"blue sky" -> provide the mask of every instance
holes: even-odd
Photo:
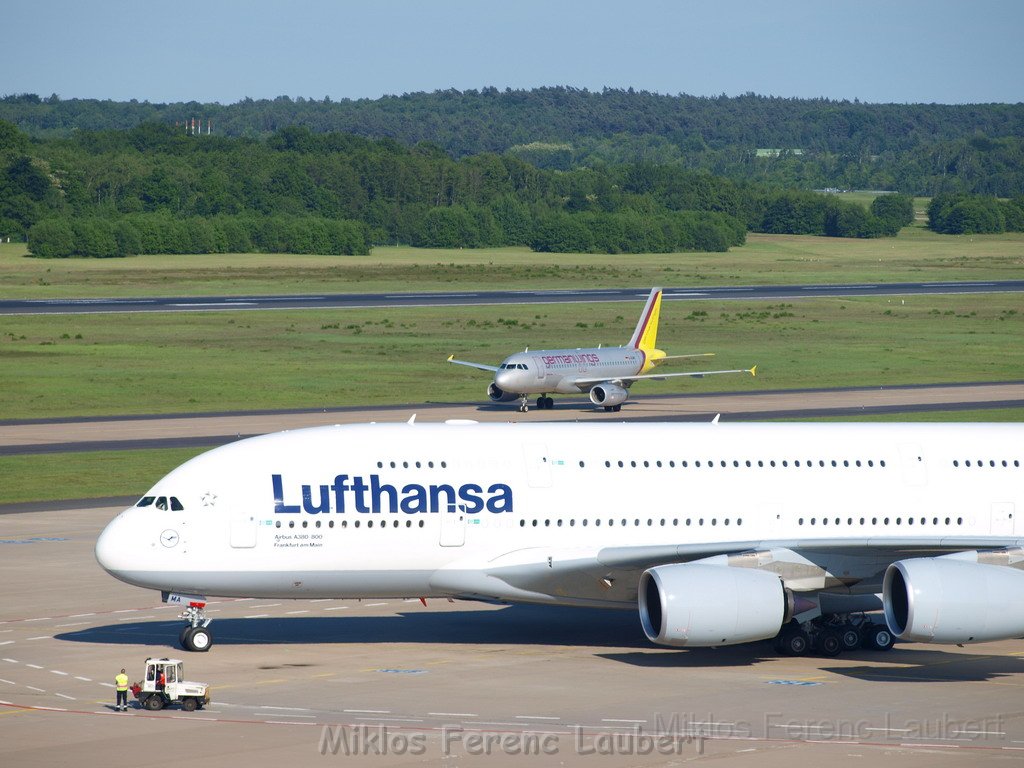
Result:
[[[231,103],[245,97],[371,98],[405,92],[496,87],[528,88],[545,85],[635,88],[670,94],[735,95],[744,93],[886,102],[1024,102],[1024,2],[1013,0],[777,0],[773,2],[625,0],[616,3],[603,0],[461,0],[349,2],[345,0],[201,0],[171,3],[148,0],[4,0],[0,17],[4,30],[0,94],[32,92],[45,96]]]

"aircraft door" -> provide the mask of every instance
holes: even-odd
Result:
[[[992,535],[1001,536],[1010,536],[1014,534],[1014,504],[1011,502],[996,502],[991,505],[991,527],[990,531]]]
[[[545,379],[546,373],[545,367],[541,359],[533,356],[534,365],[536,366],[536,378],[538,382],[542,382]]]
[[[529,443],[523,447],[529,486],[535,488],[546,488],[551,486],[551,468],[545,444]]]
[[[927,484],[927,468],[920,445],[907,443],[899,445],[904,481],[911,486],[923,486]]]
[[[230,520],[230,545],[234,548],[252,548],[256,546],[257,526],[256,518],[254,513],[242,510],[236,510],[231,513]]]
[[[439,544],[443,547],[459,547],[464,545],[465,539],[466,518],[465,505],[460,505],[455,512],[443,510],[440,513],[440,535]]]

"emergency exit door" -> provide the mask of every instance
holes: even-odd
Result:
[[[230,533],[230,545],[234,548],[252,548],[256,546],[257,526],[256,518],[254,513],[245,511],[236,511],[231,514]]]

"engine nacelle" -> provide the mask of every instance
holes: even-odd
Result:
[[[506,402],[518,399],[519,395],[509,392],[504,391],[492,382],[487,389],[487,395],[490,400],[494,402]]]
[[[641,575],[638,594],[641,623],[647,636],[652,642],[664,645],[693,647],[737,644],[774,637],[787,619],[787,604],[790,598],[778,576],[770,572],[736,567],[692,563],[660,566],[647,570]]]
[[[1004,566],[983,564],[942,557],[908,559],[892,563],[886,571],[883,583],[883,603],[886,622],[891,632],[900,640],[945,644],[964,644],[1024,637],[1024,602],[1019,598],[1024,591],[1024,572]]]
[[[591,389],[589,395],[591,402],[595,405],[608,407],[618,405],[624,402],[628,396],[628,390],[614,384],[602,384],[596,386]]]

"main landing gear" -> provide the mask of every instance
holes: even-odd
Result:
[[[834,657],[845,651],[851,651],[859,648],[878,651],[889,651],[896,640],[886,625],[873,623],[865,617],[832,616],[826,619],[818,618],[801,624],[793,621],[783,627],[774,640],[775,650],[782,655],[800,656],[812,653],[826,657]]]
[[[187,627],[183,628],[179,636],[179,641],[182,648],[191,652],[207,652],[213,644],[212,634],[208,628],[212,620],[205,616],[205,603],[193,602],[177,617],[188,621]]]

